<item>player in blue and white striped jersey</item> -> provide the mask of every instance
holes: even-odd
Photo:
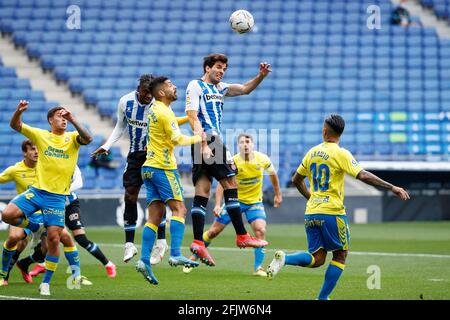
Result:
[[[123,176],[123,185],[125,189],[125,208],[124,213],[125,247],[124,262],[128,262],[137,252],[134,242],[135,231],[137,218],[137,201],[139,192],[143,182],[141,176],[141,168],[146,159],[147,128],[148,124],[148,113],[153,101],[153,98],[149,90],[149,86],[154,77],[148,74],[141,75],[137,89],[130,92],[120,98],[117,109],[117,121],[113,131],[105,143],[91,154],[95,157],[103,153],[107,154],[112,145],[118,141],[127,128],[130,140],[130,147],[127,159],[127,164]]]
[[[237,234],[236,243],[238,247],[263,247],[267,245],[266,241],[256,239],[248,234],[243,223],[237,195],[236,168],[231,155],[222,141],[221,132],[222,115],[224,99],[226,97],[243,95],[251,93],[271,71],[269,63],[260,63],[259,72],[256,77],[243,84],[229,84],[221,81],[228,67],[228,59],[226,55],[218,53],[213,53],[204,58],[203,68],[204,74],[201,79],[193,80],[189,83],[186,92],[186,110],[191,127],[195,134],[201,135],[202,131],[206,132],[206,139],[200,143],[192,147],[193,169],[193,183],[195,187],[195,195],[191,211],[194,236],[194,241],[191,245],[190,250],[199,257],[201,261],[211,266],[215,264],[204,245],[203,236],[206,209],[213,177],[220,182],[224,190],[225,205]]]
[[[118,141],[127,128],[130,140],[130,147],[127,159],[127,163],[123,177],[123,185],[125,189],[125,194],[124,198],[125,202],[124,218],[125,244],[124,262],[128,262],[137,254],[137,250],[134,244],[135,231],[137,218],[137,201],[139,192],[143,182],[141,175],[141,168],[146,160],[146,151],[148,124],[148,118],[149,110],[153,102],[153,97],[149,89],[149,85],[154,78],[154,76],[147,74],[141,75],[137,89],[121,97],[118,104],[117,111],[117,121],[113,131],[105,143],[93,152],[92,156],[96,157],[101,154],[105,153],[107,154],[112,145]],[[159,226],[158,233],[158,240],[156,244],[157,248],[154,252],[158,252],[161,257],[164,253],[165,249],[168,247],[165,238],[165,224],[163,223]],[[178,119],[180,124],[187,122],[187,117]]]

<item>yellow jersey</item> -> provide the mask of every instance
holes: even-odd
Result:
[[[49,131],[22,124],[21,133],[28,138],[37,146],[38,152],[38,160],[36,168],[36,179],[32,186],[38,189],[57,194],[66,195],[70,195],[70,186],[77,162],[80,145],[77,140],[78,132],[66,132],[62,135],[56,135]]]
[[[202,138],[199,136],[195,136],[189,137],[182,134],[179,128],[178,121],[186,120],[186,117],[177,119],[170,106],[165,105],[163,102],[156,100],[149,110],[147,153],[147,157],[144,166],[152,167],[167,170],[172,170],[177,169],[177,162],[173,151],[175,145],[188,145],[200,142]]]
[[[20,161],[4,170],[0,175],[0,183],[5,183],[9,182],[14,181],[16,186],[17,194],[20,194],[27,190],[35,181],[36,177],[36,168],[31,168],[25,165],[25,161]]]
[[[262,190],[263,184],[263,175],[265,171],[270,174],[274,174],[275,170],[268,156],[255,150],[253,153],[254,158],[250,161],[245,161],[238,152],[233,158],[234,162],[238,170],[236,177],[238,185],[238,198],[240,202],[247,204],[252,204],[262,202],[263,198],[263,194]]]
[[[341,148],[338,144],[329,142],[324,142],[310,149],[305,156],[297,171],[301,175],[309,178],[311,196],[307,203],[305,214],[322,214],[345,215],[344,196],[344,177],[346,173],[354,177],[363,169],[348,150]]]

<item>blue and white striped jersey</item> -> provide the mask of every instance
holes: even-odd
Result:
[[[188,85],[186,92],[186,111],[193,110],[198,112],[198,118],[200,121],[205,132],[212,134],[220,135],[221,133],[222,116],[224,99],[229,87],[229,83],[221,82],[216,85],[207,83],[201,80],[192,80]]]
[[[114,143],[118,141],[127,127],[130,139],[130,148],[129,152],[145,151],[147,139],[148,115],[150,107],[153,101],[147,105],[140,104],[138,100],[138,96],[136,91],[133,91],[121,97],[118,104],[117,113],[117,123],[112,133],[106,142],[102,147],[106,150],[109,150]]]

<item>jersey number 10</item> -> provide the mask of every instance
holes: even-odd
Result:
[[[329,167],[325,164],[321,164],[317,169],[317,163],[312,163],[310,167],[310,169],[312,172],[313,188],[315,192],[319,191],[327,191],[329,187],[329,183],[330,173]],[[323,174],[325,174],[325,178],[322,184],[323,176]]]

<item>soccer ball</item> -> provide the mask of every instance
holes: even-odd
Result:
[[[231,15],[229,20],[231,28],[236,32],[242,34],[251,31],[254,25],[254,19],[251,13],[245,10],[238,10],[234,12]]]

